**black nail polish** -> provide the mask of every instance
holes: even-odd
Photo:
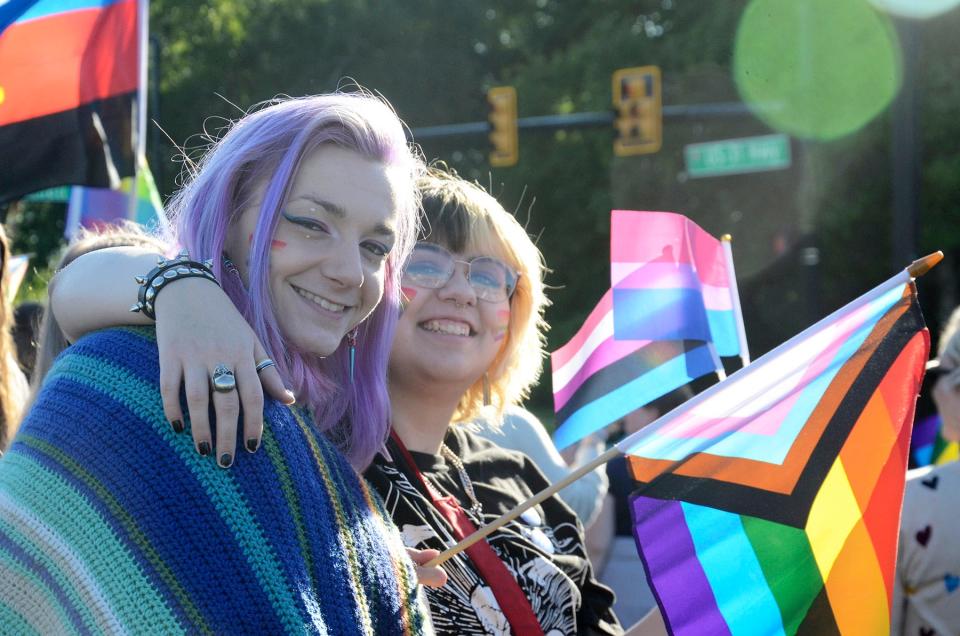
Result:
[[[232,463],[232,457],[230,453],[223,453],[220,458],[219,465],[224,468],[228,468]]]
[[[202,456],[206,456],[210,454],[210,444],[206,441],[201,441],[198,446],[198,453]]]
[[[171,421],[171,426],[175,433],[180,433],[184,431],[184,425],[182,421],[178,419]]]
[[[256,438],[251,438],[246,441],[246,448],[248,452],[252,453],[256,452],[259,446],[259,440]]]

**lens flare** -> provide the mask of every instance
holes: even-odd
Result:
[[[902,17],[918,19],[928,19],[947,12],[960,5],[960,0],[870,0],[871,4],[880,10]]]
[[[896,95],[901,79],[901,64],[898,40],[889,19],[861,0],[753,0],[744,11],[736,37],[734,56],[734,76],[742,99],[771,127],[801,138],[829,140],[857,131],[886,109]]]

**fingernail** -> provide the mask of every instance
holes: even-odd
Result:
[[[247,451],[251,453],[255,453],[259,446],[259,440],[256,438],[251,438],[246,441],[246,447]]]
[[[293,392],[287,389],[285,391],[289,399],[288,405],[289,404],[294,404],[296,401],[295,396]]]
[[[219,465],[223,468],[227,468],[231,466],[232,462],[232,455],[229,453],[225,453],[220,456]]]
[[[210,454],[210,444],[206,441],[201,441],[198,446],[198,453],[202,456],[206,456]]]
[[[171,421],[172,428],[175,433],[179,433],[183,432],[184,428],[184,423],[178,419]]]

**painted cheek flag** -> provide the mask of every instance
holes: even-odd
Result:
[[[138,0],[10,0],[0,4],[0,154],[3,158],[3,169],[0,173],[0,201],[18,198],[28,193],[59,185],[71,184],[117,188],[122,177],[134,175],[134,131],[138,128],[133,112],[139,85],[138,32]]]
[[[554,437],[555,446],[562,449],[599,430],[672,390],[717,370],[714,359],[705,341],[683,340],[620,340],[614,336],[614,291],[608,290],[575,336],[565,345],[551,354],[552,378],[557,427]]]
[[[710,343],[719,356],[742,356],[743,367],[750,363],[728,237],[723,241],[714,238],[689,219],[677,213],[614,210],[611,215],[611,285],[613,289],[614,323],[615,338],[626,340],[696,340]]]
[[[889,629],[897,537],[912,418],[930,344],[910,272],[906,270],[617,445],[628,457],[633,477],[644,484],[631,500],[637,547],[670,634],[887,634]]]

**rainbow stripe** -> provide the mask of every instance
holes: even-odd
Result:
[[[243,454],[230,470],[219,469],[211,458],[199,457],[188,434],[175,434],[165,420],[157,383],[159,370],[154,335],[150,329],[105,330],[83,338],[57,360],[37,401],[0,464],[0,623],[17,631],[44,633],[247,633],[414,634],[423,632],[425,616],[414,573],[397,532],[383,516],[382,505],[341,454],[312,428],[306,415],[273,402],[266,406],[263,450],[253,455]]]
[[[939,414],[934,414],[914,423],[911,439],[910,457],[912,467],[921,467],[931,465],[939,465],[958,460],[960,456],[960,446],[958,442],[946,440],[942,435],[943,422]]]
[[[741,354],[734,303],[733,276],[728,267],[721,241],[715,239],[686,217],[675,213],[614,210],[611,215],[611,284],[614,291],[614,312],[615,334],[618,339],[645,340],[697,340],[712,343],[720,356],[735,356]]]
[[[909,276],[904,273],[828,318],[621,444],[635,478],[645,484],[631,501],[637,546],[671,634],[888,634],[899,516],[913,412],[929,348],[929,339]]]
[[[619,340],[614,337],[613,292],[608,290],[575,336],[565,345],[551,354],[552,378],[557,425],[553,441],[561,449],[608,425],[666,393],[715,370],[714,361],[704,342],[690,341]]]

